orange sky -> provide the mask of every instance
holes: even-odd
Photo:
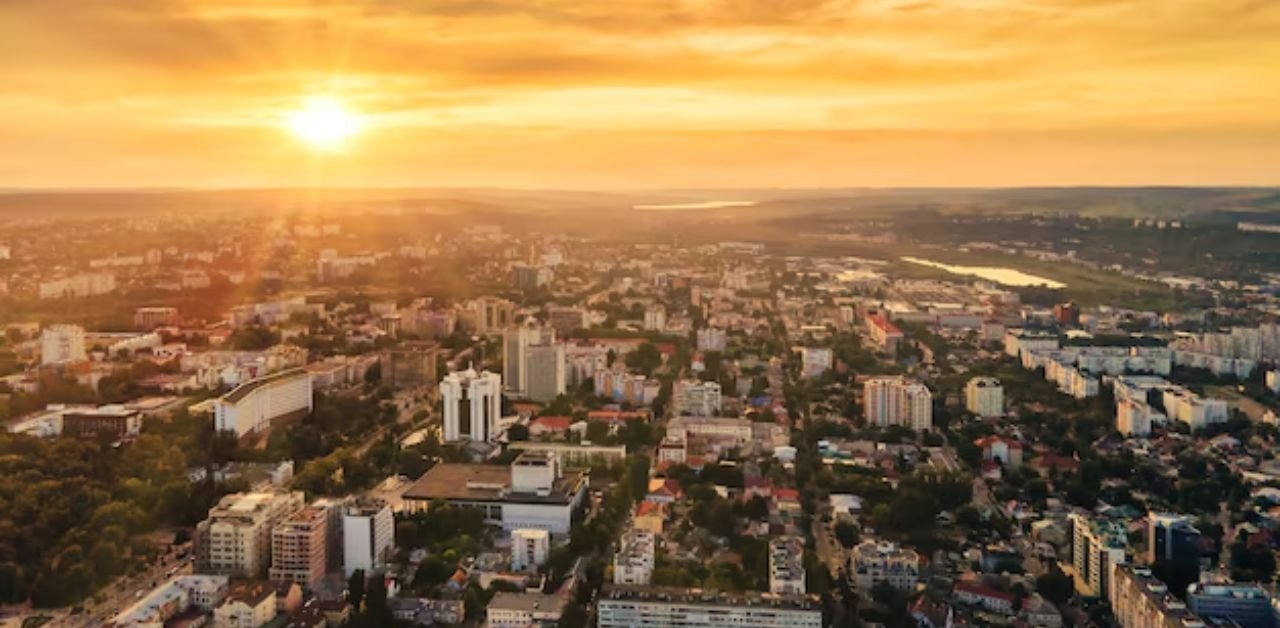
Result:
[[[0,186],[118,186],[475,185],[567,188],[677,186],[887,186],[1087,184],[1280,184],[1280,2],[1272,0],[191,0],[0,0]],[[338,154],[314,154],[281,129],[281,117],[314,94],[334,94],[365,115],[365,132]]]

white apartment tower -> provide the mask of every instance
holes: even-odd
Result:
[[[367,575],[384,567],[395,546],[395,520],[390,506],[382,500],[370,498],[364,498],[347,505],[343,515],[343,527],[344,572],[349,576],[357,570],[363,570]]]
[[[968,382],[965,388],[966,409],[970,412],[984,418],[1000,417],[1004,415],[1003,389],[999,380],[991,377],[975,377]]]
[[[41,334],[41,365],[52,365],[83,361],[87,358],[85,347],[85,330],[78,325],[60,324],[45,328]]]
[[[497,436],[497,424],[501,410],[501,399],[502,379],[499,375],[485,371],[478,373],[472,368],[466,371],[449,373],[441,382],[440,389],[444,402],[444,438],[445,442],[476,441],[487,441]]]
[[[793,536],[784,536],[771,539],[769,543],[769,593],[780,595],[806,594],[806,573],[803,563],[804,543],[800,538]]]
[[[613,584],[647,585],[651,583],[655,562],[655,535],[650,531],[632,527],[625,530],[620,539],[619,547],[613,558]]]
[[[894,425],[902,426],[921,431],[932,430],[932,394],[925,385],[899,377],[876,377],[867,380],[864,385],[864,415],[868,424],[883,427]]]

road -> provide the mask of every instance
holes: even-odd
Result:
[[[192,560],[190,555],[180,559],[171,551],[161,556],[160,560],[138,574],[120,577],[112,584],[99,591],[99,595],[106,597],[99,603],[95,603],[91,600],[84,603],[84,614],[67,617],[66,626],[87,627],[101,625],[123,610],[127,608],[156,586],[176,575],[188,574],[192,572]]]

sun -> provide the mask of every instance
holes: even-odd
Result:
[[[340,99],[327,96],[319,96],[306,99],[303,107],[287,114],[285,124],[289,131],[312,148],[318,150],[334,150],[342,147],[347,140],[358,133],[362,126],[360,116],[350,111]]]

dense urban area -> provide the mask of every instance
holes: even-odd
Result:
[[[911,197],[877,214],[798,200],[793,211],[763,205],[703,211],[515,212],[471,201],[189,211],[0,213],[0,614],[0,626],[231,627],[422,626],[565,627],[1087,626],[1276,628],[1280,623],[1275,560],[1280,524],[1280,224],[1225,212],[1069,212],[1070,199],[1033,211],[966,211]]]

